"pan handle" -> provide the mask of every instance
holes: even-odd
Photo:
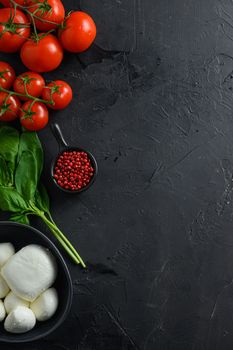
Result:
[[[68,147],[68,145],[66,141],[65,140],[59,125],[57,123],[53,123],[52,125],[51,123],[51,129],[53,134],[56,139],[60,149],[64,149]]]

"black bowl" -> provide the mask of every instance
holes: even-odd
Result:
[[[0,323],[0,342],[19,343],[33,341],[46,336],[55,330],[59,326],[60,326],[67,316],[71,306],[73,294],[72,281],[68,269],[64,260],[57,248],[55,246],[46,236],[36,229],[22,224],[12,222],[0,221],[0,243],[7,242],[11,242],[17,251],[25,246],[29,244],[38,244],[49,249],[56,259],[58,267],[58,275],[54,285],[58,293],[59,301],[58,309],[52,318],[43,322],[37,322],[35,327],[29,332],[22,334],[12,334],[5,331],[3,325],[4,321]]]
[[[74,194],[80,193],[89,189],[96,179],[98,172],[98,167],[97,162],[95,158],[92,153],[88,151],[81,148],[75,147],[66,147],[66,148],[62,150],[52,162],[51,167],[51,173],[53,181],[58,188],[64,192]],[[62,187],[57,183],[56,179],[54,179],[54,172],[56,164],[58,159],[62,154],[62,153],[66,151],[67,152],[75,151],[80,152],[85,152],[88,156],[90,160],[92,166],[94,170],[94,173],[90,181],[86,186],[81,188],[82,189],[74,190],[69,190]]]
[[[66,142],[59,126],[57,123],[53,123],[52,125],[51,123],[51,128],[52,132],[56,139],[59,146],[59,153],[54,159],[52,162],[51,167],[51,175],[54,183],[57,187],[58,188],[64,192],[72,194],[76,194],[85,191],[90,188],[90,187],[94,182],[97,176],[98,171],[98,167],[97,162],[95,158],[92,153],[79,147],[70,147]],[[87,186],[83,187],[80,189],[72,191],[73,190],[66,189],[60,186],[54,178],[54,171],[57,161],[61,154],[66,151],[68,152],[72,151],[85,152],[88,156],[90,160],[92,166],[94,170],[94,172],[93,176]]]

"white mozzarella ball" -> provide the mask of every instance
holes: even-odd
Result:
[[[18,306],[17,308],[12,311],[11,312],[7,317],[5,320],[4,325],[5,330],[11,333],[24,333],[29,331],[34,327],[36,323],[36,319],[34,313],[29,308],[22,306]]]
[[[29,307],[29,302],[20,298],[17,296],[12,292],[10,292],[6,297],[4,300],[4,303],[5,309],[8,315],[13,309],[14,309],[19,306],[22,306]]]
[[[10,243],[0,243],[0,267],[3,266],[10,257],[15,254],[15,250],[14,246]]]
[[[50,288],[41,294],[30,306],[35,315],[37,320],[39,321],[43,321],[47,320],[53,316],[57,309],[58,305],[58,296],[57,292],[55,288]]]
[[[1,270],[2,275],[13,292],[22,299],[32,302],[44,291],[50,287],[55,281],[57,273],[57,268],[55,259],[52,255],[49,250],[37,245],[32,244],[23,248],[10,258]]]
[[[0,273],[0,298],[4,298],[8,293],[10,290],[6,282],[1,275]]]
[[[0,300],[0,322],[3,321],[6,315],[6,313],[3,302],[4,301]]]

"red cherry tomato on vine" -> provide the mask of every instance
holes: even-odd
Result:
[[[14,81],[15,77],[15,72],[13,68],[6,62],[0,61],[0,87],[4,88],[5,89],[10,89]]]
[[[40,102],[31,103],[33,102],[31,101],[26,101],[22,106],[21,110],[19,114],[21,125],[27,129],[28,130],[33,131],[37,131],[42,129],[47,125],[48,121],[48,110],[44,104]]]
[[[44,79],[40,74],[33,72],[28,71],[20,75],[15,79],[13,87],[15,92],[22,94],[28,94],[34,97],[38,97],[40,96],[45,85],[45,83]],[[18,97],[22,100],[25,101],[29,99],[28,97]]]
[[[47,101],[51,101],[54,103],[47,106],[51,108],[52,109],[57,110],[62,109],[68,106],[72,99],[72,90],[69,84],[61,80],[55,80],[47,85],[43,90],[42,93],[42,99]]]
[[[71,13],[65,20],[64,24],[64,28],[60,29],[58,34],[60,42],[64,48],[68,51],[76,53],[82,52],[86,50],[90,47],[94,40],[96,36],[96,27],[95,23],[91,17],[87,13],[79,11]]]
[[[41,31],[48,31],[52,29],[56,29],[63,21],[65,16],[65,10],[63,5],[61,1],[59,0],[40,0],[40,2],[35,2],[34,5],[36,6],[31,6],[28,10],[36,16],[42,19],[42,22],[39,18],[34,18],[35,22],[36,28]],[[53,23],[49,23],[49,22],[54,22],[54,25]]]
[[[4,92],[0,92],[0,121],[12,121],[16,119],[19,113],[20,106],[21,106],[19,99],[15,96],[9,95],[9,94]]]
[[[30,39],[26,42],[23,45],[20,52],[20,56],[25,66],[32,71],[39,72],[48,72],[56,69],[60,64],[63,58],[63,50],[61,45],[58,40],[54,35],[50,34],[40,33],[39,36],[40,38],[38,42],[32,39]]]
[[[13,8],[4,8],[0,10],[0,23],[5,23],[0,25],[0,52],[12,53],[17,52],[29,36],[30,34],[30,24],[28,19],[26,15],[21,11],[16,8],[15,12]]]
[[[0,3],[5,7],[14,7],[13,2],[12,2],[9,0],[0,0]],[[14,0],[14,2],[22,6],[28,6],[29,4],[29,0]]]

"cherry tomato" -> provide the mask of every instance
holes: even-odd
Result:
[[[4,88],[5,89],[10,89],[14,81],[15,77],[15,72],[13,68],[6,62],[0,61],[0,87]]]
[[[9,0],[0,0],[0,3],[5,7],[12,7],[14,6],[12,2]],[[13,1],[22,6],[28,6],[29,4],[29,0],[15,0]]]
[[[32,39],[30,39],[26,42],[23,45],[20,52],[20,56],[25,66],[29,69],[36,72],[46,72],[54,70],[59,66],[63,58],[63,50],[58,40],[54,35],[50,34],[41,33],[38,35],[42,38],[37,42]]]
[[[48,121],[48,110],[44,104],[40,102],[31,103],[33,102],[31,101],[26,101],[22,106],[21,110],[19,114],[21,125],[27,129],[28,130],[33,131],[37,131],[42,129],[47,125]]]
[[[34,17],[36,28],[41,31],[48,31],[52,29],[56,29],[58,25],[58,24],[62,23],[65,17],[65,10],[63,5],[61,1],[59,0],[40,0],[40,2],[36,2],[34,6],[30,6],[29,11],[32,13],[36,16],[42,19],[43,21],[35,17]],[[54,22],[54,24],[47,22],[46,21]]]
[[[11,121],[16,119],[19,113],[20,108],[21,104],[19,100],[16,96],[9,95],[9,94],[4,92],[0,92],[0,121]]]
[[[13,87],[15,92],[23,94],[28,94],[35,97],[39,97],[40,96],[45,85],[45,83],[44,79],[40,74],[33,72],[26,72],[20,75],[15,79]],[[27,97],[20,97],[20,99],[24,101],[29,100],[29,98]]]
[[[54,103],[47,106],[54,110],[63,109],[68,106],[72,99],[72,90],[69,84],[61,80],[55,80],[47,85],[43,90],[42,93],[42,99],[53,102]]]
[[[2,52],[13,53],[18,51],[22,45],[30,35],[30,24],[28,19],[25,14],[21,11],[16,9],[15,13],[13,8],[4,8],[0,10],[0,51]],[[11,18],[13,18],[12,24],[11,22]]]
[[[59,39],[63,47],[67,50],[71,52],[77,53],[82,52],[88,49],[93,42],[96,36],[96,26],[94,21],[89,15],[85,13],[80,11],[75,11],[77,12],[73,12],[65,19],[64,28],[60,29],[58,35],[59,35]]]

